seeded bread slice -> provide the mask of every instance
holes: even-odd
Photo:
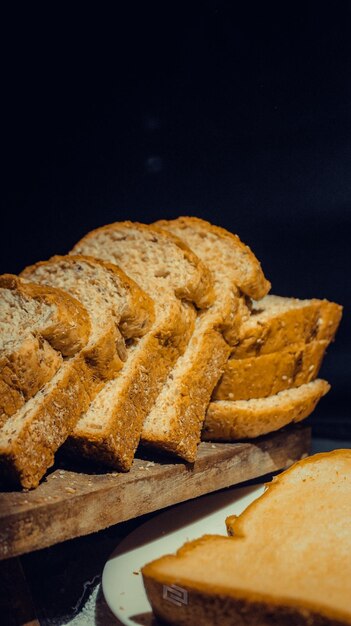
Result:
[[[27,284],[16,276],[7,274],[0,277],[0,426],[47,382],[52,378],[61,365],[63,356],[72,356],[86,345],[90,332],[90,323],[87,313],[78,301],[59,289],[44,288],[33,284]]]
[[[210,268],[213,264],[222,268],[222,278],[226,277],[230,284],[235,284],[243,294],[256,299],[261,299],[267,294],[270,288],[270,284],[265,277],[259,262],[248,246],[243,243],[238,236],[222,228],[196,217],[180,217],[174,220],[159,220],[156,225],[173,233],[186,242],[188,246],[198,254],[205,258]]]
[[[156,616],[169,625],[186,626],[245,626],[351,626],[350,584],[351,576],[350,542],[351,490],[351,450],[337,450],[331,453],[315,455],[299,462],[269,483],[267,490],[240,515],[227,520],[228,529],[234,536],[208,535],[187,543],[174,555],[167,555],[145,566],[142,571],[146,591]]]
[[[87,254],[117,263],[136,281],[142,286],[155,301],[156,319],[152,328],[144,339],[128,349],[128,358],[121,375],[102,390],[78,424],[69,443],[86,456],[95,458],[119,469],[126,470],[130,468],[140,437],[144,419],[151,409],[172,367],[185,348],[192,334],[196,318],[195,304],[199,309],[212,305],[214,297],[211,275],[205,265],[177,238],[153,226],[126,222],[113,224],[90,233],[74,247],[73,253]],[[160,448],[166,449],[166,442],[162,436],[162,424],[159,424]]]
[[[311,414],[319,401],[329,390],[330,386],[326,381],[318,379],[296,388],[281,391],[275,395],[260,399],[243,400],[233,401],[217,400],[210,403],[207,412],[202,435],[202,439],[206,441],[229,441],[257,437],[277,430],[289,424],[301,421]]]
[[[216,297],[214,305],[198,317],[194,332],[183,355],[178,359],[152,409],[145,420],[142,435],[142,444],[158,448],[161,440],[164,449],[190,462],[195,460],[205,414],[213,389],[222,373],[230,352],[229,341],[238,335],[238,329],[244,315],[248,315],[249,311],[240,295],[239,284],[249,292],[264,294],[270,284],[265,280],[259,264],[253,254],[236,236],[196,218],[179,218],[173,221],[159,221],[156,225],[183,239],[212,271]]]
[[[36,488],[47,469],[54,463],[54,454],[66,439],[83,410],[87,409],[91,400],[101,387],[102,382],[80,353],[78,355],[64,362],[52,379],[33,397],[24,404],[15,414],[10,417],[0,430],[0,475],[2,479],[16,486],[21,486],[25,488]]]
[[[89,343],[84,349],[84,357],[95,366],[101,378],[107,380],[113,378],[122,367],[126,357],[126,350],[123,334],[128,339],[145,334],[153,319],[153,304],[150,298],[119,268],[114,265],[92,258],[81,256],[66,255],[68,256],[56,256],[47,261],[38,263],[25,269],[21,275],[24,279],[61,288],[79,300],[89,313],[92,330]]]
[[[319,299],[305,300],[269,295],[258,302],[253,302],[251,314],[242,326],[240,336],[232,353],[232,358],[242,359],[280,351],[295,343],[307,343],[314,340],[325,340],[329,342],[333,340],[342,316],[342,307],[335,303]]]
[[[247,400],[268,397],[286,389],[297,387],[313,380],[317,377],[329,341],[324,340],[295,344],[281,351],[243,359],[230,358],[226,365],[224,373],[213,393],[212,400]]]
[[[88,306],[92,329],[88,344],[76,356],[66,359],[53,378],[42,389],[11,417],[0,431],[0,464],[1,474],[13,482],[28,488],[36,486],[47,469],[53,463],[55,450],[64,442],[82,414],[86,411],[94,398],[104,385],[106,378],[116,374],[116,364],[120,348],[119,341],[121,329],[129,341],[146,333],[153,321],[153,307],[151,299],[118,269],[93,259],[70,257],[57,257],[52,260],[27,269],[23,274],[28,278],[62,285],[67,290],[75,293]]]

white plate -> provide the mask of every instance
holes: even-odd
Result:
[[[165,554],[174,552],[185,542],[199,537],[205,534],[226,534],[225,519],[228,515],[239,514],[265,490],[263,485],[240,488],[235,487],[174,506],[141,525],[121,542],[106,564],[103,572],[102,587],[106,601],[114,615],[126,626],[147,625],[152,624],[151,609],[144,590],[140,569],[147,563]]]

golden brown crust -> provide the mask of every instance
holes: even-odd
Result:
[[[173,626],[212,626],[216,625],[225,626],[351,626],[350,617],[342,613],[332,612],[328,615],[322,615],[317,607],[311,608],[290,605],[282,600],[278,603],[272,598],[240,595],[240,590],[236,590],[236,597],[218,589],[208,591],[188,586],[182,580],[177,584],[181,588],[182,598],[187,593],[188,602],[176,605],[168,600],[163,587],[176,583],[169,581],[168,585],[164,580],[159,581],[152,570],[147,566],[142,570],[145,589],[154,613],[161,623]]]
[[[51,347],[49,343],[39,336],[28,335],[17,350],[9,354],[4,355],[0,357],[0,427],[4,424],[7,419],[23,406],[25,402],[36,394],[54,375],[62,364],[62,355]]]
[[[197,447],[200,442],[202,426],[213,389],[227,361],[230,349],[220,332],[210,327],[196,337],[195,346],[192,345],[192,338],[185,352],[186,364],[181,358],[172,371],[171,394],[161,392],[151,412],[145,420],[141,440],[143,444],[156,449],[160,449],[182,458],[189,462],[194,462],[197,454]],[[153,428],[152,421],[155,412],[156,420],[161,424],[159,428]],[[170,417],[166,422],[166,417],[169,412]],[[208,312],[204,312],[202,316],[207,316]],[[165,423],[162,428],[161,422]]]
[[[177,298],[188,300],[194,302],[198,308],[206,308],[212,304],[214,300],[214,296],[211,273],[198,257],[179,238],[152,225],[148,225],[136,222],[126,221],[122,222],[117,222],[97,228],[86,235],[74,246],[72,253],[77,254],[81,249],[83,243],[93,238],[99,233],[105,231],[116,231],[120,232],[132,228],[148,235],[154,234],[174,243],[182,250],[184,257],[193,267],[196,272],[196,276],[192,280],[180,287],[176,292]]]
[[[285,389],[298,387],[315,379],[318,374],[328,342],[320,340],[304,344],[294,344],[282,351],[244,359],[229,359],[222,377],[213,393],[212,400],[248,400],[254,398],[261,398],[276,394]]]
[[[285,310],[280,313],[273,314],[268,319],[262,320],[254,327],[249,319],[248,325],[243,324],[238,344],[233,350],[231,357],[241,359],[280,351],[294,343],[307,343],[314,340],[321,340],[332,341],[340,322],[342,314],[342,307],[335,303],[324,300],[312,299],[306,306]]]
[[[206,441],[232,441],[260,436],[272,432],[289,424],[301,421],[311,414],[319,401],[329,390],[330,386],[326,381],[317,380],[294,390],[297,394],[293,394],[293,390],[287,390],[260,400],[236,401],[214,401],[210,403],[207,412],[202,435],[202,439]],[[256,406],[259,401],[260,406]]]
[[[122,368],[127,355],[123,339],[118,328],[123,329],[127,338],[145,334],[154,320],[154,309],[152,300],[117,266],[94,258],[81,255],[72,255],[60,256],[56,255],[47,261],[40,262],[25,269],[22,274],[29,279],[36,280],[36,269],[54,266],[59,272],[60,262],[73,267],[83,262],[90,267],[104,269],[116,282],[123,297],[123,303],[116,312],[116,317],[121,316],[120,322],[117,327],[115,319],[106,320],[106,325],[98,340],[84,348],[83,355],[96,369],[103,380],[109,380],[115,377]]]
[[[182,305],[175,300],[166,322],[153,328],[136,346],[131,348],[126,367],[119,377],[102,390],[101,394],[112,392],[105,411],[101,410],[104,417],[97,430],[89,426],[89,413],[78,423],[65,446],[76,454],[103,463],[110,467],[128,472],[132,464],[136,448],[139,442],[144,419],[154,403],[170,370],[185,348],[193,330],[196,314],[191,305]],[[99,396],[94,403],[94,410],[99,411]]]
[[[41,261],[26,268],[22,271],[21,276],[25,277],[29,277],[35,272],[36,268],[45,267],[51,265],[56,265],[61,261],[66,263],[83,262],[93,267],[101,267],[111,274],[118,284],[125,298],[125,303],[120,313],[121,315],[119,326],[123,336],[127,338],[144,335],[151,326],[154,320],[154,307],[152,299],[120,268],[116,265],[88,255],[70,254],[72,255],[56,255],[52,257],[47,261]]]
[[[3,288],[15,291],[25,298],[29,298],[45,304],[54,309],[49,324],[38,329],[40,335],[65,356],[72,356],[81,350],[86,344],[89,338],[91,328],[89,317],[85,309],[80,302],[61,289],[24,282],[19,276],[5,274],[0,277],[0,288]]]
[[[63,443],[73,428],[82,411],[86,410],[95,393],[101,388],[101,382],[94,371],[85,361],[80,354],[65,363],[54,378],[35,397],[30,400],[22,410],[23,414],[23,422],[20,427],[15,429],[14,421],[18,418],[18,414],[9,419],[1,431],[0,450],[0,464],[1,474],[14,484],[27,488],[36,487],[44,474],[54,461],[54,455],[59,446]]]
[[[265,296],[268,292],[271,286],[269,281],[265,277],[262,270],[261,265],[258,260],[249,247],[242,242],[239,237],[223,228],[214,225],[206,221],[196,217],[191,217],[183,216],[173,220],[160,220],[155,223],[156,227],[166,228],[173,224],[179,227],[190,227],[214,234],[220,239],[226,239],[233,243],[238,251],[240,251],[247,264],[247,276],[243,277],[241,282],[237,285],[243,293],[255,299],[259,299]]]

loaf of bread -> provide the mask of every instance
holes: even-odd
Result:
[[[185,349],[197,325],[197,309],[205,309],[213,304],[214,294],[211,275],[208,269],[180,239],[154,226],[125,222],[110,225],[89,233],[73,249],[74,254],[87,254],[116,263],[130,276],[143,287],[155,302],[156,319],[153,326],[143,340],[130,347],[126,363],[120,376],[106,385],[96,398],[78,424],[73,436],[76,444],[82,442],[81,451],[86,455],[117,469],[126,470],[130,468],[142,431],[144,423],[164,385],[172,368]],[[157,424],[158,436],[157,445],[160,450],[168,450],[167,436],[161,419]]]
[[[73,356],[86,345],[90,332],[90,321],[85,310],[76,299],[58,289],[44,288],[34,284],[27,284],[16,276],[7,274],[0,276],[0,426],[42,388],[46,382],[50,381],[62,364],[64,357]]]
[[[306,417],[329,388],[325,381],[315,380],[325,349],[334,336],[341,317],[342,307],[324,300],[300,300],[266,295],[270,287],[254,254],[237,236],[197,218],[182,217],[150,225],[128,222],[115,223],[88,233],[68,255],[55,257],[26,268],[19,277],[7,275],[0,278],[0,475],[25,487],[35,487],[53,462],[56,451],[63,443],[67,452],[122,471],[130,470],[138,443],[194,462],[202,432],[203,439],[225,441],[259,436]]]
[[[277,430],[291,423],[300,422],[311,414],[319,401],[329,390],[330,386],[326,381],[318,379],[299,387],[285,390],[268,397],[248,400],[228,401],[223,400],[213,401],[208,406],[202,435],[202,439],[206,441],[234,441],[239,439],[254,438]]]
[[[2,475],[12,482],[27,487],[35,487],[54,460],[55,451],[63,444],[74,428],[82,414],[88,409],[93,399],[106,381],[117,373],[124,361],[126,351],[121,333],[127,338],[145,334],[153,318],[153,308],[151,300],[129,279],[122,272],[91,259],[58,257],[28,269],[23,273],[23,280],[37,280],[44,284],[37,289],[49,289],[48,285],[59,285],[65,289],[66,298],[70,292],[78,299],[91,328],[87,343],[74,356],[66,358],[52,379],[46,384],[15,413],[7,421],[0,431],[0,466]]]
[[[174,555],[165,556],[145,566],[142,571],[146,591],[155,615],[166,623],[175,626],[252,625],[351,626],[351,574],[350,543],[351,491],[351,450],[338,450],[332,453],[317,455],[299,462],[270,483],[266,492],[238,517],[228,518],[227,524],[231,537],[208,535],[186,544]]]

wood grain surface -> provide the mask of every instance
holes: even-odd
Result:
[[[107,527],[186,500],[283,469],[309,453],[311,435],[309,427],[299,426],[268,435],[251,442],[221,444],[202,443],[199,448],[198,459],[193,465],[167,460],[136,459],[130,473],[90,473],[65,469],[55,469],[37,489],[30,491],[0,493],[0,559],[5,559],[55,544],[69,539],[98,531]]]

